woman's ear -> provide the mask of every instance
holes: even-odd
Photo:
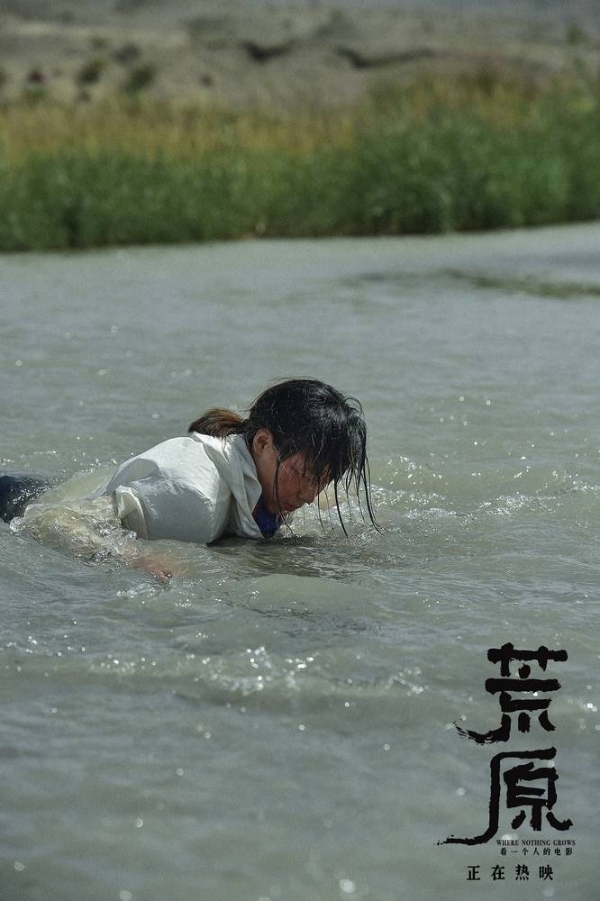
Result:
[[[267,451],[273,450],[273,437],[271,431],[265,428],[261,428],[255,433],[252,444],[252,449],[257,455],[262,456]]]

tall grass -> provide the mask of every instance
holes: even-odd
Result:
[[[307,112],[285,117],[256,112],[244,114],[121,101],[102,106],[83,106],[69,110],[43,102],[13,106],[0,113],[0,250],[83,248],[126,244],[205,241],[250,235],[295,236],[403,234],[538,225],[600,217],[600,84],[591,80],[559,81],[541,88],[505,79],[476,77],[443,82],[424,80],[403,88],[381,86],[358,108],[331,113]]]

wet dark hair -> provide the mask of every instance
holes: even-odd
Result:
[[[263,427],[270,431],[281,462],[298,453],[304,454],[306,468],[316,484],[333,484],[335,503],[342,527],[346,531],[339,507],[339,485],[347,492],[353,486],[359,498],[363,492],[369,520],[376,526],[370,493],[368,460],[366,449],[366,426],[361,405],[357,399],[344,395],[329,385],[315,379],[290,379],[273,384],[257,397],[249,409],[247,419],[227,409],[212,408],[190,425],[189,431],[220,437],[235,434],[243,434],[249,449],[257,432]]]

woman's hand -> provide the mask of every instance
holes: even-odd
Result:
[[[137,552],[136,555],[127,561],[131,567],[144,571],[155,577],[160,583],[167,583],[175,576],[179,575],[184,571],[181,563],[175,560],[165,553],[153,553],[144,549],[143,552]]]

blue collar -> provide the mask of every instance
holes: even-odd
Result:
[[[263,536],[269,538],[273,536],[279,528],[281,524],[281,517],[268,511],[264,503],[262,494],[253,511],[253,517],[259,528]]]

